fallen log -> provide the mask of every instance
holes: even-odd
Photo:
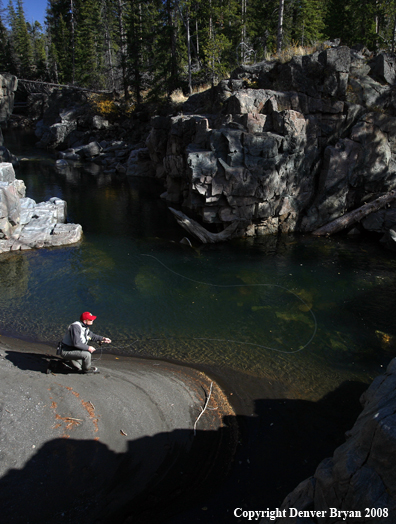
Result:
[[[390,191],[390,192],[382,196],[371,202],[365,204],[357,209],[345,214],[338,218],[314,231],[312,234],[316,236],[330,235],[339,231],[361,220],[367,216],[383,207],[388,203],[396,199],[396,191]]]
[[[174,214],[178,222],[182,227],[195,236],[203,243],[215,243],[223,241],[230,239],[236,230],[240,222],[236,221],[232,223],[226,228],[222,231],[218,233],[212,233],[208,231],[196,221],[190,218],[182,212],[169,207],[170,211]]]

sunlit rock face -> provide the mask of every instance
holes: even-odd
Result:
[[[177,203],[191,210],[204,225],[219,230],[238,220],[235,235],[259,235],[275,233],[310,232],[380,196],[396,188],[395,134],[396,128],[396,107],[389,79],[393,78],[391,68],[393,63],[380,55],[371,62],[364,52],[341,46],[325,49],[303,57],[295,57],[287,64],[263,62],[254,66],[238,68],[229,80],[222,81],[214,90],[191,96],[184,106],[183,114],[173,117],[153,117],[151,132],[146,143],[152,164],[151,172],[164,181],[167,190],[163,195],[169,203]],[[386,231],[396,225],[396,206],[392,204],[362,221],[359,227],[378,232]]]
[[[67,206],[65,201],[55,197],[46,202],[37,204],[34,200],[25,197],[25,186],[22,180],[16,180],[12,163],[0,163],[0,253],[12,251],[63,245],[74,243],[80,241],[82,234],[82,227],[77,224],[66,224]]]
[[[9,118],[13,111],[14,105],[14,98],[15,92],[17,88],[18,83],[17,78],[13,75],[6,73],[1,73],[0,76],[0,125],[6,124]]]

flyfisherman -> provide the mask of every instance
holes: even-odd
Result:
[[[96,349],[90,345],[90,341],[97,342],[111,343],[111,339],[93,333],[90,328],[97,317],[88,312],[83,312],[80,317],[80,321],[75,322],[70,325],[61,343],[60,355],[66,360],[70,362],[77,370],[83,373],[100,373],[96,367],[91,366],[91,355]]]

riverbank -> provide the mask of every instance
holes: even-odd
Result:
[[[3,519],[8,523],[111,522],[159,522],[191,505],[195,501],[217,487],[227,473],[234,453],[237,440],[235,424],[224,422],[235,420],[233,411],[221,389],[214,382],[207,407],[197,422],[209,396],[212,381],[206,375],[195,370],[158,361],[150,361],[103,354],[97,363],[101,371],[99,375],[82,375],[69,371],[62,365],[53,366],[54,372],[46,373],[49,360],[56,361],[55,350],[46,345],[0,337],[1,459],[0,499]]]
[[[48,345],[0,336],[1,447],[2,461],[0,498],[4,518],[11,524],[31,523],[54,524],[60,521],[78,523],[105,522],[159,522],[177,524],[188,522],[222,523],[243,521],[232,516],[235,508],[279,507],[289,491],[314,472],[318,463],[342,443],[345,431],[351,428],[360,408],[358,399],[365,386],[361,384],[347,383],[318,403],[282,398],[262,398],[271,385],[262,383],[261,387],[252,379],[227,375],[213,378],[211,373],[162,361],[103,354],[96,363],[101,371],[100,375],[69,374],[61,367],[46,375],[48,361],[56,359],[54,348]],[[205,405],[212,381],[213,391],[207,409],[197,423],[197,431],[194,437],[194,424]],[[248,396],[254,408],[249,415]],[[232,408],[224,392],[234,401]],[[25,498],[21,509],[21,492]]]

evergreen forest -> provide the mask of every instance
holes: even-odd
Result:
[[[138,103],[144,99],[168,96],[177,89],[190,94],[194,86],[215,83],[240,64],[247,64],[278,56],[287,48],[308,48],[326,40],[340,38],[343,45],[361,44],[373,51],[384,49],[393,53],[396,28],[396,0],[154,0],[48,0],[44,28],[39,22],[26,20],[23,0],[9,0],[8,5],[0,4],[0,71],[12,73],[19,78],[119,92]]]

